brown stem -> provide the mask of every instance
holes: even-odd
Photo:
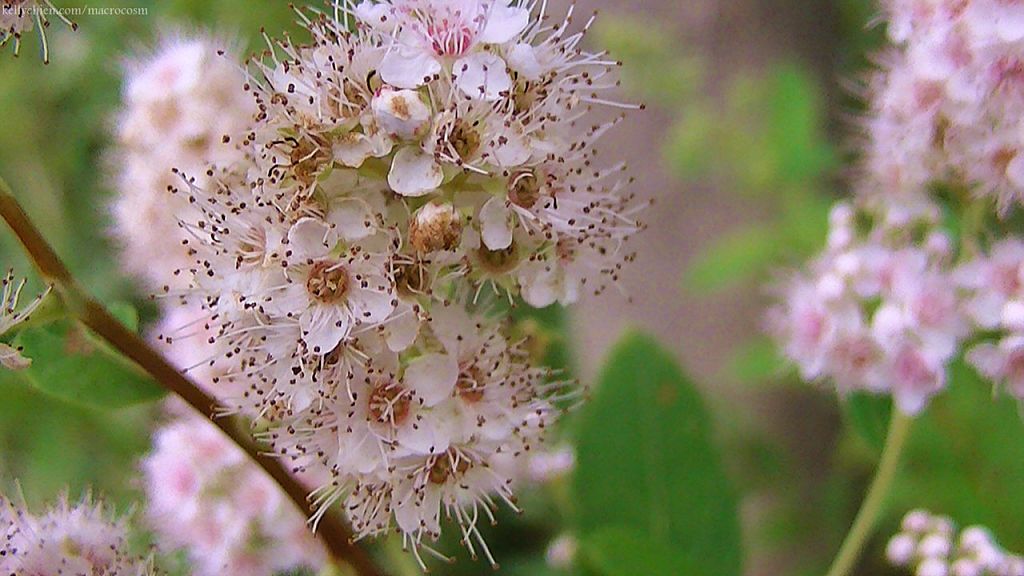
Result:
[[[113,347],[137,364],[169,391],[180,397],[194,409],[210,420],[233,441],[281,487],[306,517],[313,513],[305,488],[288,471],[278,459],[261,452],[248,433],[232,425],[230,419],[216,418],[218,402],[180,372],[136,334],[124,326],[101,305],[78,287],[66,267],[25,214],[4,180],[0,177],[0,214],[21,242],[45,280],[52,283],[68,308],[79,320]],[[364,550],[353,542],[351,533],[336,516],[327,514],[318,522],[317,535],[328,549],[333,558],[352,566],[359,576],[383,576]]]

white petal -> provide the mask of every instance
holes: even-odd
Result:
[[[389,32],[393,30],[398,21],[394,14],[393,8],[388,4],[379,2],[363,1],[356,6],[355,15],[359,20],[365,23],[372,28],[385,32]]]
[[[481,235],[484,244],[491,250],[502,250],[509,247],[512,243],[514,226],[514,216],[503,198],[493,197],[482,206],[480,211]]]
[[[1020,10],[1019,5],[1008,7],[1002,10],[997,19],[996,28],[999,38],[1005,42],[1010,43],[1019,42],[1024,36],[1024,11]]]
[[[441,65],[435,57],[425,51],[400,46],[396,46],[385,55],[380,67],[381,78],[387,83],[398,88],[412,89],[423,85],[428,79],[441,72]]]
[[[498,56],[489,52],[478,52],[462,58],[455,62],[453,70],[457,85],[464,94],[470,98],[491,101],[499,99],[503,93],[511,90],[512,82],[507,72],[505,62]]]
[[[400,352],[406,349],[414,343],[419,332],[420,322],[415,313],[409,308],[402,312],[397,313],[393,319],[387,324],[386,331],[386,342],[389,349],[394,352]]]
[[[543,67],[536,56],[536,50],[532,45],[525,43],[518,43],[508,50],[506,56],[506,61],[509,67],[526,80],[534,81],[540,79],[544,71]]]
[[[430,325],[431,330],[449,353],[457,357],[461,357],[461,350],[474,350],[478,348],[479,338],[474,322],[463,307],[455,305],[435,307],[431,312]]]
[[[398,526],[403,532],[410,534],[415,534],[419,532],[421,528],[421,519],[424,515],[422,505],[416,493],[410,490],[404,490],[395,498],[394,513],[395,519]]]
[[[491,155],[498,166],[503,167],[513,167],[521,165],[527,162],[533,152],[517,126],[513,125],[508,127],[502,126],[495,128],[491,148]]]
[[[521,287],[521,295],[528,304],[536,308],[544,308],[561,299],[562,291],[557,265],[542,261],[524,263],[519,274],[519,280]]]
[[[306,217],[299,220],[289,229],[288,235],[289,247],[293,256],[300,259],[317,258],[327,255],[337,242],[337,235],[328,224],[315,218]]]
[[[428,486],[425,491],[423,501],[421,504],[422,511],[421,516],[424,522],[423,529],[432,534],[440,534],[440,513],[442,490],[440,486]]]
[[[336,308],[318,305],[306,309],[300,316],[299,325],[303,332],[303,339],[316,353],[325,354],[335,348],[339,342],[348,335],[351,325]]]
[[[529,11],[521,7],[507,5],[506,0],[499,0],[490,6],[488,18],[484,28],[478,38],[478,42],[501,44],[511,41],[525,29],[529,23]]]
[[[355,131],[351,131],[337,139],[332,146],[334,160],[343,165],[349,167],[356,168],[360,167],[367,158],[372,155],[374,144],[366,135]]]
[[[419,455],[438,454],[447,450],[450,443],[450,436],[444,422],[439,418],[427,414],[422,418],[410,417],[408,421],[396,431],[396,439],[401,447]]]
[[[455,358],[447,354],[426,354],[411,361],[405,371],[404,381],[428,407],[433,406],[451,396],[459,375],[459,367]]]
[[[383,322],[395,310],[395,299],[384,277],[372,277],[367,279],[369,289],[354,288],[348,297],[348,304],[357,322],[364,323],[376,323]]]
[[[926,391],[904,388],[897,388],[894,392],[894,399],[898,409],[908,416],[915,416],[923,409],[927,402],[929,395]]]
[[[330,202],[327,220],[334,225],[337,232],[343,239],[350,241],[362,239],[373,232],[373,215],[367,203],[355,198],[340,198]]]
[[[262,309],[272,316],[285,316],[298,310],[302,310],[308,307],[310,301],[308,292],[304,282],[300,283],[297,282],[289,284],[282,290],[275,291],[272,298],[262,303]]]
[[[395,155],[388,177],[388,182],[393,191],[403,196],[421,196],[429,193],[437,188],[443,182],[443,172],[432,156],[423,152],[420,148],[413,146],[408,146],[400,149]]]

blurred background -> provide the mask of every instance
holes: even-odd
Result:
[[[801,383],[777,355],[761,326],[773,276],[806,260],[822,246],[830,205],[844,195],[859,111],[858,86],[885,37],[870,0],[835,0],[809,3],[792,0],[672,1],[578,0],[578,13],[601,12],[589,42],[623,60],[623,97],[647,104],[606,141],[601,155],[628,160],[638,195],[656,200],[645,219],[649,228],[632,243],[638,259],[623,275],[623,291],[584,301],[566,314],[549,310],[541,318],[575,377],[594,387],[609,349],[629,327],[651,335],[678,360],[703,397],[741,528],[743,551],[736,560],[746,575],[821,574],[838,548],[874,470],[884,434],[885,403],[857,397],[837,402],[832,391]],[[123,59],[153,46],[160,34],[202,29],[237,37],[252,50],[262,47],[258,31],[299,33],[285,0],[103,0],[107,6],[147,7],[147,16],[81,16],[74,34],[56,21],[48,31],[52,64],[42,66],[35,34],[26,35],[18,60],[0,53],[0,172],[87,289],[107,303],[132,303],[144,331],[157,310],[120,271],[109,235],[110,171],[107,151],[119,98]],[[914,430],[888,514],[858,568],[858,574],[890,574],[881,551],[904,511],[925,506],[962,523],[986,523],[1009,550],[1024,550],[1024,431],[1015,405],[1003,398],[992,404],[987,385],[964,386],[973,374],[963,370]],[[140,497],[134,458],[149,448],[147,427],[157,409],[150,404],[109,412],[69,403],[28,386],[21,375],[0,371],[0,478],[7,493],[17,478],[28,502],[37,505],[67,487],[73,495],[91,486],[125,507]],[[586,569],[553,567],[544,558],[552,539],[572,530],[577,480],[563,479],[523,495],[524,516],[505,514],[489,539],[506,573],[526,576],[587,573]],[[12,237],[0,234],[1,258],[39,284]],[[461,558],[457,566],[434,568],[437,574],[476,574],[490,569]],[[588,419],[586,406],[567,424],[566,441],[571,441],[576,420]],[[706,553],[738,554],[726,547]]]

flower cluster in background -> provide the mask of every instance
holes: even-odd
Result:
[[[1022,131],[1021,97],[1024,93],[1024,76],[1020,73],[1024,54],[1024,9],[1017,3],[994,0],[947,1],[891,0],[882,3],[889,21],[888,34],[895,48],[881,57],[883,68],[871,84],[871,113],[865,124],[868,139],[866,147],[866,178],[861,179],[866,191],[889,196],[921,195],[932,183],[953,181],[970,187],[973,195],[995,197],[1001,210],[1024,198],[1024,137]]]
[[[229,166],[244,161],[244,154],[230,142],[232,135],[240,139],[251,123],[256,106],[244,90],[245,75],[240,65],[230,59],[236,50],[229,43],[205,36],[178,36],[167,36],[152,53],[126,62],[123,109],[119,117],[116,152],[108,159],[118,193],[111,208],[125,269],[152,291],[187,287],[190,279],[173,273],[189,263],[188,233],[177,224],[190,207],[183,197],[166,193],[178,180],[172,169],[187,170],[205,183],[207,165]],[[146,519],[164,550],[186,549],[197,576],[230,573],[267,576],[301,567],[319,568],[325,556],[302,517],[278,486],[217,428],[177,402],[167,402],[168,421],[154,433],[154,450],[141,464],[147,499]],[[189,373],[197,384],[215,397],[231,396],[232,391],[213,384],[225,370],[207,363],[214,351],[196,327],[206,319],[202,309],[165,303],[164,315],[155,333],[162,335],[161,348],[171,362]],[[184,345],[173,345],[178,333],[189,335]]]
[[[3,535],[0,545],[0,573],[39,576],[149,576],[155,574],[150,560],[130,554],[126,522],[112,518],[101,503],[95,503],[88,497],[76,504],[70,504],[66,498],[62,498],[57,505],[40,515],[36,515],[0,496],[0,531]]]
[[[517,298],[534,307],[568,303],[615,286],[624,266],[633,259],[624,242],[642,228],[622,165],[601,166],[593,146],[617,121],[591,112],[596,107],[631,109],[612,100],[618,62],[579,47],[591,20],[574,30],[572,14],[553,20],[543,4],[486,0],[397,0],[389,2],[338,3],[335,16],[300,11],[313,42],[274,41],[244,80],[232,66],[228,49],[219,64],[211,41],[176,40],[130,71],[119,134],[117,228],[128,268],[161,294],[165,315],[186,321],[161,333],[179,363],[232,409],[260,421],[266,438],[297,472],[326,476],[314,494],[321,513],[340,500],[358,538],[400,530],[415,553],[440,535],[442,517],[455,519],[471,554],[495,563],[478,530],[501,501],[516,509],[513,486],[527,474],[526,457],[539,451],[545,429],[579,395],[574,386],[535,364],[524,337],[517,335],[506,310]]]
[[[900,532],[891,538],[886,549],[886,555],[893,565],[910,569],[917,576],[1024,576],[1024,558],[1006,551],[998,545],[989,531],[981,526],[971,526],[959,531],[948,517],[935,516],[923,510],[915,510],[908,513],[903,519]]]
[[[992,242],[982,213],[1006,214],[1022,198],[1022,110],[1019,103],[1024,84],[1020,70],[1024,57],[1024,6],[985,0],[928,2],[895,0],[884,3],[892,49],[881,57],[881,69],[871,78],[861,168],[856,182],[857,198],[833,209],[828,245],[823,254],[779,290],[780,304],[770,312],[770,323],[787,356],[797,363],[804,379],[831,381],[840,392],[863,390],[892,394],[900,410],[915,415],[926,405],[928,398],[946,387],[946,368],[968,341],[967,359],[982,374],[1018,398],[1024,397],[1024,367],[1021,245],[1016,237]],[[950,197],[958,204],[956,237],[949,225]]]
[[[267,576],[301,567],[319,568],[324,562],[324,553],[306,525],[305,520],[271,479],[213,425],[195,416],[181,418],[157,430],[154,439],[154,451],[142,461],[146,492],[147,518],[159,537],[158,544],[168,552],[180,547],[188,550],[197,576],[213,576],[226,573],[256,576]]]
[[[189,36],[165,36],[154,52],[130,60],[125,64],[124,107],[118,118],[115,150],[108,160],[113,185],[119,192],[111,208],[115,224],[113,229],[126,270],[152,291],[168,287],[181,288],[188,285],[189,279],[172,273],[189,262],[186,231],[178,227],[178,216],[191,208],[183,197],[157,193],[179,182],[171,169],[177,168],[194,175],[200,185],[206,183],[206,170],[210,164],[227,167],[242,161],[245,156],[230,142],[231,137],[240,138],[249,129],[255,109],[252,98],[244,93],[245,73],[230,57],[238,51],[231,43],[211,37]]]

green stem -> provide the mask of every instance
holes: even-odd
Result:
[[[876,523],[884,508],[885,500],[894,479],[901,453],[906,441],[912,419],[893,406],[893,408],[886,441],[876,473],[853,523],[833,563],[826,576],[847,576],[851,571],[863,548],[874,529]]]
[[[303,515],[308,517],[313,511],[310,506],[307,489],[292,476],[279,459],[266,454],[256,445],[248,432],[233,425],[231,419],[217,418],[218,402],[166,360],[135,333],[124,326],[100,304],[79,287],[66,267],[24,212],[5,181],[0,177],[0,215],[17,237],[35,264],[45,281],[53,285],[69,313],[126,357],[132,360],[169,391],[179,396],[194,409],[208,419],[233,441],[282,488]],[[350,565],[359,576],[384,576],[362,548],[353,543],[351,533],[338,517],[325,513],[318,525],[317,535],[335,560]]]

